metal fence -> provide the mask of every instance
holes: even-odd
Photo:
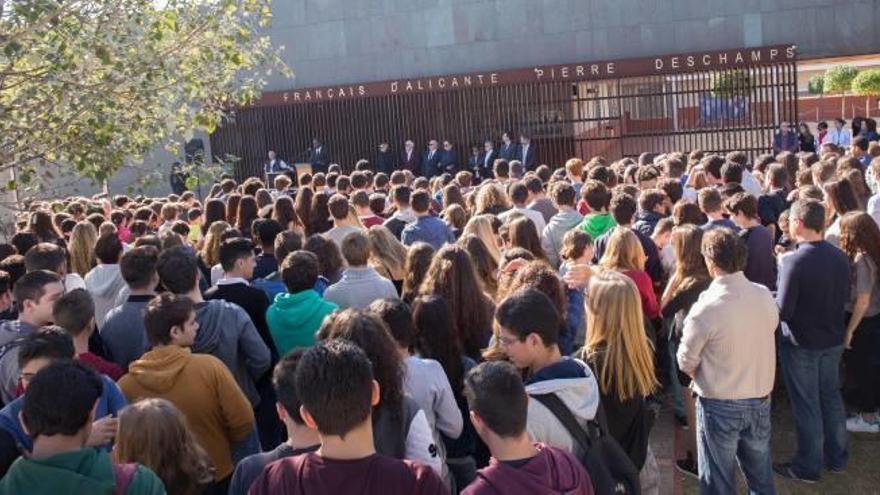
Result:
[[[771,151],[773,135],[782,121],[797,121],[796,61],[790,59],[723,70],[697,70],[595,80],[531,82],[408,94],[392,94],[328,101],[268,104],[241,109],[210,137],[214,158],[232,155],[239,158],[236,168],[239,178],[258,174],[270,148],[287,161],[301,161],[312,137],[322,138],[334,161],[349,171],[359,159],[375,160],[378,142],[388,141],[397,157],[406,139],[412,139],[420,153],[430,139],[448,140],[456,146],[461,167],[466,165],[472,146],[481,146],[486,139],[498,142],[503,131],[530,133],[538,151],[538,161],[556,168],[573,155],[586,159],[599,154],[611,159],[643,153],[699,149],[709,152],[745,151],[751,156]]]

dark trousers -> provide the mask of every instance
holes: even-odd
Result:
[[[876,411],[880,405],[880,367],[877,362],[880,357],[880,314],[875,316],[863,318],[856,329],[851,342],[850,348],[844,352],[844,397],[847,403],[858,411],[866,413]]]

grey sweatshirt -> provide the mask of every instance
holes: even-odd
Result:
[[[200,325],[192,348],[192,352],[210,354],[221,360],[233,374],[241,389],[254,407],[258,405],[260,399],[255,383],[270,367],[270,351],[259,335],[248,314],[240,306],[221,300],[212,300],[196,304],[196,320]]]
[[[565,234],[570,230],[576,227],[584,218],[574,209],[566,211],[562,210],[551,218],[549,222],[543,230],[542,235],[542,247],[549,261],[553,267],[558,267],[560,261],[559,254]]]
[[[102,327],[106,321],[107,313],[116,306],[121,294],[127,295],[129,289],[121,274],[120,268],[118,264],[102,264],[95,267],[86,274],[85,279],[86,288],[91,295],[93,299],[95,307],[95,317],[98,328]]]

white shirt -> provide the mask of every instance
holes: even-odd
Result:
[[[851,144],[851,135],[850,131],[844,128],[839,131],[836,127],[829,130],[823,140],[823,143],[831,143],[841,147],[849,147]]]
[[[757,179],[753,176],[751,172],[747,170],[743,170],[742,184],[741,185],[746,192],[756,198],[760,196],[763,193],[761,185]]]
[[[526,144],[527,145],[523,145],[521,155],[522,156],[521,161],[522,161],[524,165],[527,158],[527,153],[530,145]]]
[[[485,153],[484,160],[484,166],[485,168],[489,168],[492,164],[489,163],[489,159],[490,159],[492,154],[495,150],[493,149]]]
[[[873,218],[876,223],[880,226],[880,194],[875,194],[869,198],[866,211]]]
[[[515,212],[521,213],[531,220],[536,226],[539,237],[544,230],[546,223],[541,213],[535,210],[530,209],[526,207],[520,207],[514,206],[514,207],[498,215],[498,219],[503,222],[507,221],[507,218]]]

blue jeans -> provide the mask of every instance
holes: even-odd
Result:
[[[696,403],[698,463],[701,494],[737,494],[735,470],[734,465],[738,461],[744,474],[751,494],[775,494],[770,451],[771,423],[769,398],[730,400],[707,399],[700,397]]]
[[[797,449],[791,461],[794,473],[801,477],[814,480],[819,478],[823,465],[831,469],[843,469],[848,461],[847,445],[846,416],[840,388],[839,369],[843,349],[842,345],[820,350],[806,349],[793,345],[786,339],[782,339],[780,346],[781,366],[791,406],[797,434]]]

